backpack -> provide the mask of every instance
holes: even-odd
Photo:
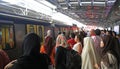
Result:
[[[112,54],[108,52],[106,55],[108,59],[108,62],[106,64],[105,61],[101,63],[101,69],[118,69],[118,67],[117,58]]]
[[[79,53],[74,50],[67,50],[66,59],[66,68],[69,69],[81,69],[81,56],[78,54]]]

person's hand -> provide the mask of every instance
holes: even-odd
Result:
[[[99,65],[97,63],[94,65],[96,69],[99,69]]]
[[[12,67],[14,65],[14,61],[15,62],[18,60],[14,60],[12,61],[5,66],[4,69],[8,69]]]

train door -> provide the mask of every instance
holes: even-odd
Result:
[[[30,33],[37,33],[37,25],[27,24],[27,34]]]
[[[44,40],[44,27],[41,25],[39,25],[27,24],[27,34],[30,33],[35,33],[39,35],[42,41],[43,44]]]
[[[37,33],[40,37],[42,41],[42,45],[44,42],[44,26],[38,25],[37,26]]]
[[[0,25],[0,48],[3,49],[9,49],[14,48],[15,44],[14,46],[15,40],[14,36],[15,38],[14,33],[14,29],[13,25],[1,24]]]

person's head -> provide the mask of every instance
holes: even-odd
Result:
[[[47,36],[51,36],[52,35],[52,31],[50,30],[47,31]]]
[[[116,35],[117,35],[115,31],[112,31],[112,36],[116,37]]]
[[[100,36],[101,32],[99,29],[96,29],[95,32],[96,35]]]
[[[75,37],[75,42],[81,42],[82,40],[82,36],[77,34]]]
[[[67,47],[67,43],[66,38],[63,34],[62,34],[58,35],[58,36],[56,40],[56,46],[60,46]]]
[[[40,53],[40,41],[41,43],[40,38],[37,34],[33,33],[31,33],[29,34],[24,38],[23,44],[22,48],[23,46],[23,55],[25,56],[32,55],[36,55]]]
[[[93,29],[91,29],[90,34],[91,35],[89,36],[96,35],[95,32],[95,30]]]
[[[106,35],[108,35],[112,36],[112,31],[106,31]]]
[[[113,48],[113,38],[109,35],[105,35],[107,36],[102,37],[100,44],[100,46],[102,49],[102,53],[106,53],[108,50],[112,50]]]
[[[64,32],[61,34],[66,35],[66,33]]]
[[[59,30],[58,35],[62,33],[60,32]]]

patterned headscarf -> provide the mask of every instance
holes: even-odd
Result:
[[[60,46],[65,47],[69,46],[67,44],[67,42],[66,37],[62,34],[58,35],[58,36],[56,40],[56,47]]]

